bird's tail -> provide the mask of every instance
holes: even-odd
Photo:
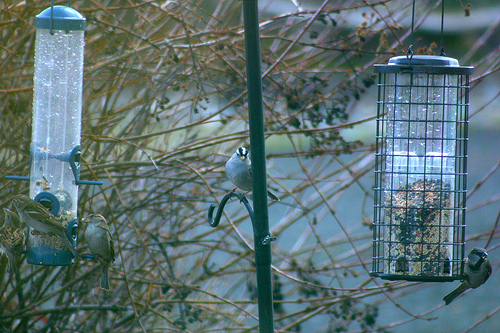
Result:
[[[452,301],[466,290],[469,288],[463,281],[458,287],[444,297],[443,300],[444,300],[446,305],[450,304]]]
[[[110,285],[108,271],[108,267],[102,267],[102,271],[100,285],[101,289],[103,289],[109,291],[110,289]]]
[[[21,277],[20,272],[18,258],[14,255],[10,253],[6,252],[6,254],[8,258],[8,270],[12,273],[13,273],[17,281],[20,281]]]
[[[269,199],[273,200],[274,201],[280,201],[280,200],[276,195],[269,191],[268,190],[268,195]]]
[[[81,256],[80,255],[73,246],[67,237],[64,235],[63,239],[65,240],[65,243],[70,251],[71,251],[75,258],[75,260],[80,260]]]

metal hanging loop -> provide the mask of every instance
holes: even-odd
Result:
[[[250,204],[244,194],[239,194],[232,191],[223,197],[215,215],[215,219],[213,218],[213,214],[216,207],[216,204],[211,204],[208,211],[208,221],[211,227],[217,227],[220,222],[224,208],[228,201],[232,198],[239,198],[241,204],[243,203],[249,214],[252,224],[254,232],[254,237],[258,237],[255,226],[254,212]],[[277,238],[276,236],[272,236],[269,234],[265,234],[259,242],[263,245],[269,245],[271,242],[276,240]]]
[[[408,58],[410,63],[413,56],[413,52],[412,47],[413,49],[414,33],[414,29],[415,11],[415,0],[413,0],[412,9],[412,16],[411,27],[410,40],[410,44],[406,53],[407,58]]]

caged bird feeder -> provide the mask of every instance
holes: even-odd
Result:
[[[8,177],[12,179],[30,180],[30,197],[45,206],[67,230],[66,234],[71,243],[76,246],[78,225],[77,218],[78,184],[99,185],[103,182],[86,181],[80,180],[80,154],[83,72],[84,30],[86,26],[86,19],[77,11],[67,6],[51,6],[36,16],[35,24],[36,32],[35,56],[34,91],[32,126],[30,177]],[[73,264],[74,256],[56,236],[42,234],[30,227],[27,237],[27,260],[29,264],[62,266]]]
[[[374,205],[373,263],[371,275],[390,280],[435,281],[450,281],[462,278],[465,238],[465,225],[469,94],[469,78],[474,68],[459,66],[458,60],[444,56],[416,56],[391,57],[387,65],[375,65],[375,71],[378,75],[378,99],[377,103]]]

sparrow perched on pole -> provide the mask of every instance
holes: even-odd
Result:
[[[111,264],[114,261],[115,257],[114,247],[112,237],[106,220],[101,214],[92,214],[82,219],[83,222],[88,223],[85,235],[86,242],[91,253],[99,261],[101,268],[101,277],[100,286],[101,288],[109,291],[110,287],[108,271]]]
[[[73,246],[66,235],[66,228],[41,204],[31,199],[25,195],[17,195],[13,198],[12,203],[18,212],[21,221],[27,224],[39,232],[45,234],[57,236],[70,252],[71,251],[75,259],[80,259],[80,255]]]
[[[16,277],[20,277],[18,261],[25,248],[25,239],[26,237],[25,230],[21,223],[19,216],[14,212],[4,207],[4,223],[0,230],[0,246],[6,254],[8,258],[10,271],[14,273]]]
[[[492,271],[492,268],[485,249],[476,247],[471,250],[466,260],[464,272],[465,278],[459,286],[443,298],[446,304],[446,305],[450,304],[453,300],[465,291],[470,288],[474,289],[485,283]]]
[[[231,182],[238,188],[244,191],[248,192],[252,191],[253,181],[251,166],[251,162],[249,156],[249,151],[243,147],[239,147],[236,151],[227,162],[225,168],[226,174]],[[280,199],[275,195],[272,192],[268,191],[268,198],[274,201],[279,201]]]

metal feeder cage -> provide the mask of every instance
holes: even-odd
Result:
[[[465,240],[466,189],[469,95],[469,78],[474,68],[459,66],[457,59],[441,56],[392,57],[386,65],[374,65],[375,72],[379,74],[378,83],[374,200],[373,251],[373,263],[371,275],[390,280],[433,281],[452,281],[462,278]]]

